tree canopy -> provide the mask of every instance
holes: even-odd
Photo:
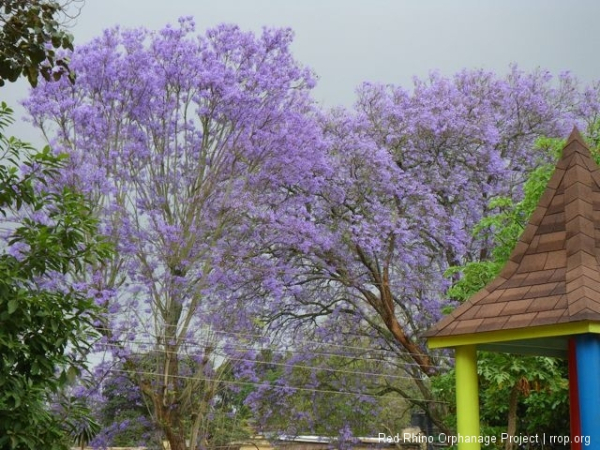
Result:
[[[551,160],[550,154],[533,149],[539,137],[563,137],[575,123],[593,131],[600,109],[599,87],[582,88],[570,74],[554,78],[543,70],[525,72],[514,66],[503,76],[480,70],[463,71],[449,78],[435,73],[408,89],[367,83],[359,88],[355,107],[323,111],[309,98],[315,76],[291,57],[291,30],[265,29],[259,36],[224,24],[197,37],[192,19],[184,19],[159,31],[114,29],[70,54],[78,82],[41,83],[26,104],[35,122],[70,160],[58,184],[77,186],[91,197],[102,228],[119,251],[114,261],[87,273],[99,301],[105,308],[102,346],[118,364],[99,367],[126,375],[148,402],[154,422],[176,450],[211,445],[210,423],[225,398],[234,398],[247,385],[245,403],[255,414],[255,427],[276,425],[281,432],[327,432],[350,440],[354,432],[366,433],[365,422],[353,424],[351,419],[375,404],[374,397],[394,393],[425,412],[443,430],[449,429],[443,418],[447,405],[437,397],[430,380],[453,366],[446,354],[428,350],[420,335],[461,299],[456,290],[447,291],[463,275],[458,271],[445,277],[450,268],[492,258],[495,232],[488,227],[473,235],[476,226],[503,207],[498,198],[522,199],[525,182],[534,168]],[[332,414],[330,406],[307,401],[324,388],[347,394],[334,402],[342,420],[322,420]],[[278,409],[291,404],[285,421],[271,420]],[[279,370],[264,370],[267,363]]]
[[[549,154],[534,150],[534,143],[540,136],[565,136],[575,120],[585,128],[597,119],[598,92],[579,90],[569,75],[554,81],[547,71],[523,72],[514,66],[505,77],[482,71],[464,71],[447,78],[435,73],[427,80],[417,80],[412,91],[393,86],[363,85],[354,109],[323,114],[320,125],[323,132],[320,145],[314,147],[323,165],[292,184],[285,183],[268,198],[262,191],[255,199],[267,204],[253,216],[252,239],[260,255],[244,255],[239,247],[231,250],[237,262],[246,258],[250,263],[238,288],[249,296],[265,290],[271,297],[262,313],[271,328],[311,339],[294,347],[298,358],[311,358],[322,346],[335,345],[346,357],[384,360],[395,366],[398,373],[411,380],[411,387],[393,382],[363,386],[359,394],[395,391],[426,411],[442,430],[444,409],[432,395],[429,378],[447,369],[451,363],[445,354],[429,351],[421,334],[457,302],[446,292],[453,280],[444,276],[448,268],[490,258],[493,245],[490,231],[473,235],[474,227],[496,208],[489,201],[500,196],[521,199],[524,182],[533,168],[550,160]],[[349,340],[360,335],[365,348],[348,347]]]
[[[57,148],[71,155],[69,170],[64,172],[64,182],[77,185],[93,198],[102,226],[119,251],[116,259],[93,275],[108,312],[104,325],[106,346],[149,401],[153,418],[175,450],[209,445],[212,410],[224,390],[218,365],[238,339],[231,331],[253,330],[253,319],[247,307],[240,307],[235,315],[223,315],[223,304],[234,299],[225,287],[234,273],[221,265],[227,242],[241,242],[233,230],[244,225],[248,209],[257,207],[245,193],[269,184],[269,178],[283,174],[300,175],[289,162],[308,160],[316,131],[306,114],[313,108],[307,92],[314,83],[312,73],[298,64],[290,54],[291,30],[265,30],[258,36],[233,26],[220,26],[197,38],[192,20],[182,19],[178,27],[167,27],[158,32],[113,29],[72,53],[72,68],[77,72],[77,83],[42,83],[27,104],[37,123],[55,140]]]

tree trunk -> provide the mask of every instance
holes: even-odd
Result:
[[[513,450],[514,444],[510,438],[511,437],[516,435],[517,427],[517,409],[520,390],[520,379],[514,385],[510,393],[509,402],[507,432],[509,439],[506,440],[505,446],[505,450]]]
[[[169,441],[170,450],[187,450],[186,445],[185,439],[178,433],[174,432],[172,428],[166,426],[164,429],[168,443]]]

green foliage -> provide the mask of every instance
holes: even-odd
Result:
[[[461,278],[447,290],[447,295],[451,298],[464,302],[476,292],[483,287],[498,274],[504,264],[494,261],[478,261],[468,263],[463,266],[449,268],[446,272],[446,276],[450,277],[458,273],[461,273]],[[444,311],[448,313],[452,311]]]
[[[57,55],[56,49],[73,49],[73,37],[62,28],[59,17],[64,13],[64,6],[57,1],[43,0],[3,0],[0,9],[0,86],[4,85],[6,80],[13,82],[22,75],[26,76],[31,85],[36,87],[40,73],[45,80],[60,78],[63,74],[67,74],[72,80],[73,76],[68,66],[68,59]]]
[[[449,430],[456,430],[456,380],[454,367],[431,378],[431,387],[432,393],[435,399],[443,404],[447,405],[444,417],[444,422]]]
[[[482,435],[497,436],[507,431],[507,419],[509,412],[509,398],[511,390],[516,386],[519,390],[518,419],[517,433],[531,435],[544,433],[556,435],[569,433],[569,415],[567,369],[566,362],[550,358],[519,357],[498,353],[480,352],[478,359],[478,369],[480,385],[480,418]],[[432,379],[432,391],[436,399],[449,405],[445,421],[450,429],[456,429],[455,384],[455,373],[453,369]]]
[[[101,430],[101,424],[95,420],[85,398],[71,397],[61,401],[62,410],[60,412],[61,416],[65,419],[64,423],[69,435],[77,446],[83,450]]]
[[[489,424],[501,426],[505,424],[508,411],[508,394],[515,387],[523,398],[520,406],[520,410],[522,419],[519,424],[520,431],[524,432],[524,427],[537,433],[543,428],[550,428],[555,432],[560,431],[560,425],[556,423],[552,414],[543,414],[547,422],[537,422],[537,429],[531,426],[530,421],[535,417],[539,418],[544,409],[548,406],[557,413],[563,412],[566,404],[568,414],[568,383],[566,379],[566,365],[561,361],[553,358],[541,357],[519,357],[502,353],[484,353],[478,360],[478,371],[482,388],[480,401],[482,405],[482,419]],[[549,394],[554,399],[550,406],[545,399]],[[568,432],[568,421],[567,428],[561,431]]]
[[[63,157],[53,155],[48,148],[36,153],[29,145],[5,136],[1,131],[12,121],[12,112],[3,102],[0,107],[0,212],[6,237],[0,256],[0,449],[68,448],[63,422],[46,409],[50,394],[58,392],[77,376],[85,366],[81,358],[88,350],[95,337],[92,324],[99,311],[93,300],[59,280],[82,271],[86,265],[97,263],[111,255],[111,249],[97,234],[96,223],[84,198],[78,193],[68,188],[52,190],[64,161]]]
[[[557,435],[557,430],[564,430],[565,436],[570,428],[570,417],[568,391],[568,380],[566,375],[567,369],[562,367],[563,376],[549,379],[554,385],[538,391],[532,391],[530,395],[521,401],[526,413],[519,415],[523,418],[519,424],[519,430],[524,434],[546,433],[548,435],[553,433]]]

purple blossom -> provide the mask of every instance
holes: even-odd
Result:
[[[349,396],[326,405],[350,405],[354,418],[376,407],[368,390],[382,381],[374,374],[413,382],[416,391],[428,389],[421,380],[446,366],[442,355],[429,352],[420,335],[442,315],[449,281],[443,275],[448,267],[479,259],[491,243],[472,235],[471,230],[490,210],[489,201],[496,196],[520,197],[522,185],[532,167],[549,160],[549,156],[532,150],[539,136],[564,137],[574,124],[592,130],[599,117],[600,84],[583,88],[567,73],[555,79],[546,71],[525,72],[514,66],[503,78],[484,70],[462,71],[449,78],[433,71],[427,79],[415,79],[411,89],[367,83],[359,87],[354,108],[320,112],[309,96],[316,77],[294,60],[290,50],[293,34],[289,29],[265,29],[259,36],[222,24],[196,37],[193,19],[185,18],[159,31],[111,29],[70,55],[77,82],[41,83],[26,104],[35,123],[51,136],[55,150],[70,154],[70,165],[60,181],[79,186],[93,201],[98,218],[119,253],[113,262],[80,281],[106,310],[105,336],[100,343],[117,363],[136,368],[138,387],[153,399],[155,421],[163,430],[188,428],[182,434],[199,442],[210,433],[167,420],[180,404],[176,396],[215,382],[219,363],[230,362],[240,380],[258,384],[246,399],[260,424],[267,425],[281,409],[289,412],[294,433],[319,426],[319,414],[334,414],[330,409],[284,408],[314,398],[319,389]],[[354,424],[349,422],[327,430],[340,436],[340,447],[352,441]],[[200,411],[217,405],[216,398],[198,399],[190,408]],[[141,360],[152,357],[150,379]],[[272,350],[270,361],[258,349]]]

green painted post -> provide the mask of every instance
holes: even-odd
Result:
[[[479,408],[477,364],[477,354],[475,345],[456,346],[455,353],[456,389],[457,411],[457,441],[459,450],[480,450],[480,444],[478,440],[480,433]]]

